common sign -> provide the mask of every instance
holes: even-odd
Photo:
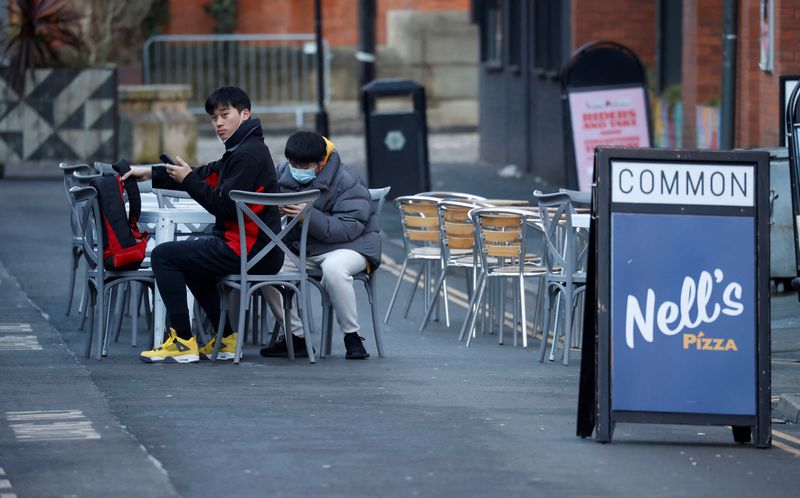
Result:
[[[734,426],[736,440],[748,439],[752,427],[756,446],[770,445],[769,347],[769,155],[765,152],[714,152],[599,148],[597,156],[596,222],[592,230],[596,248],[591,282],[597,303],[586,307],[597,311],[591,316],[596,333],[596,440],[610,442],[616,422],[675,423]]]

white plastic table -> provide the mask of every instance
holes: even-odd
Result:
[[[181,225],[187,227],[189,231],[199,233],[205,228],[214,223],[214,216],[194,202],[181,202],[173,208],[160,208],[142,193],[142,210],[139,220],[140,224],[155,225],[156,229],[153,239],[155,245],[175,239],[176,226]],[[153,310],[154,316],[154,348],[162,345],[165,329],[166,308],[156,287]],[[181,229],[182,234],[187,233]]]

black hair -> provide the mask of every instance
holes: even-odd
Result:
[[[327,153],[327,146],[322,136],[314,131],[309,131],[301,130],[293,133],[287,140],[285,148],[285,156],[291,163],[298,164],[318,163],[323,161]]]
[[[205,103],[205,109],[208,115],[212,115],[217,108],[222,107],[232,107],[241,113],[244,109],[251,110],[251,103],[249,97],[241,88],[233,86],[224,86],[213,91],[208,97]]]

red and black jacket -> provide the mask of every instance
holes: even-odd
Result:
[[[152,179],[153,187],[179,190],[184,190],[205,209],[215,216],[214,234],[224,239],[226,243],[236,254],[240,255],[240,244],[235,204],[228,195],[231,190],[275,193],[279,192],[275,167],[269,150],[264,141],[260,120],[255,117],[242,122],[238,129],[225,143],[226,151],[220,160],[196,168],[179,184],[170,178],[164,166],[156,166],[152,167]],[[248,254],[259,250],[270,241],[264,234],[260,234],[256,225],[245,216]],[[280,216],[276,207],[255,206],[254,210],[267,225],[276,233],[280,231]]]

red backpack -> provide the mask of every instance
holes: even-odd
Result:
[[[141,210],[141,199],[137,181],[132,177],[123,182],[119,178],[130,170],[130,163],[123,159],[113,164],[114,172],[106,173],[90,181],[90,185],[97,191],[98,202],[104,226],[103,235],[103,256],[105,268],[111,270],[136,270],[145,258],[146,247],[149,236],[147,232],[140,232],[137,225]],[[126,213],[124,196],[127,192],[129,210]]]

